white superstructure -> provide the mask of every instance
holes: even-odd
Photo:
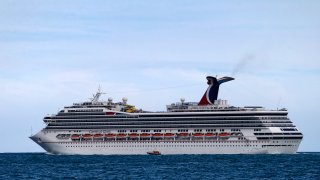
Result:
[[[167,106],[167,112],[149,112],[138,110],[133,106],[128,104],[125,97],[122,102],[114,103],[110,97],[107,102],[99,101],[99,97],[104,93],[99,90],[89,102],[77,103],[65,108],[56,114],[44,117],[44,122],[48,125],[30,138],[50,153],[59,154],[146,154],[153,151],[161,152],[161,154],[249,154],[284,153],[288,154],[296,152],[303,136],[288,118],[286,109],[276,110],[266,110],[261,107],[254,106],[246,107],[235,107],[228,105],[227,100],[217,100],[218,90],[221,83],[233,80],[233,78],[225,77],[218,79],[208,76],[209,87],[199,103],[182,101]]]

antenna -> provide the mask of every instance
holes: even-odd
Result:
[[[282,98],[280,97],[277,104],[277,111],[279,108],[279,106],[281,102]]]

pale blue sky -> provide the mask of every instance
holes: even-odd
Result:
[[[21,152],[44,151],[29,139],[31,125],[34,133],[44,127],[42,119],[45,114],[55,113],[64,106],[88,99],[100,84],[106,93],[104,100],[111,96],[115,100],[119,100],[124,96],[128,97],[130,103],[146,110],[165,110],[165,105],[177,101],[182,97],[189,101],[199,101],[207,87],[205,75],[235,75],[236,80],[222,85],[219,98],[228,99],[230,104],[238,106],[253,105],[260,105],[270,109],[285,107],[289,109],[289,116],[305,136],[299,151],[320,151],[319,113],[318,109],[320,100],[320,1],[223,1],[202,0],[198,1],[163,1],[104,1],[71,0],[63,1],[30,1],[2,0],[0,6],[0,106],[1,111],[0,124],[0,134],[3,138],[0,148],[0,152]]]

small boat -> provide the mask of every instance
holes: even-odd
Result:
[[[179,133],[178,136],[183,137],[188,137],[189,135],[189,133]]]
[[[207,133],[206,132],[205,137],[215,137],[217,135],[213,133]]]
[[[165,132],[164,137],[175,137],[175,134],[171,133],[166,133]]]
[[[72,140],[79,140],[80,139],[80,135],[78,134],[72,134],[71,137]]]
[[[132,138],[138,138],[139,136],[139,134],[135,133],[129,134],[129,137]]]
[[[226,138],[230,137],[230,133],[220,133],[219,136],[221,138]]]
[[[91,134],[84,134],[82,137],[85,139],[89,139],[93,138],[93,135]]]
[[[203,134],[201,133],[196,133],[192,135],[195,137],[203,137]]]
[[[127,135],[125,134],[117,134],[117,138],[126,138]]]
[[[160,133],[156,133],[152,135],[154,136],[152,137],[158,138],[162,138],[164,134]]]
[[[147,154],[152,155],[161,155],[160,151],[151,151],[147,152]]]
[[[93,138],[103,138],[105,136],[102,134],[95,134],[94,133]]]
[[[231,136],[242,136],[242,133],[240,132],[236,133],[231,133]]]

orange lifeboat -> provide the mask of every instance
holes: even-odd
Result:
[[[108,138],[115,138],[116,135],[111,133],[105,135],[107,139]]]
[[[196,133],[192,135],[195,137],[203,137],[203,134],[201,133]]]
[[[165,137],[169,138],[174,137],[175,137],[175,134],[171,133],[165,133],[164,136]]]
[[[178,135],[182,137],[188,137],[189,135],[189,133],[179,133]]]
[[[93,135],[91,134],[84,134],[82,137],[85,139],[89,139],[93,138]]]
[[[217,135],[213,133],[207,133],[206,132],[205,137],[215,137]]]
[[[72,140],[79,140],[81,136],[78,134],[72,134],[71,137]]]
[[[118,133],[117,138],[126,138],[127,135],[125,134],[119,134]]]
[[[151,136],[151,134],[147,133],[144,133],[140,134],[140,137],[145,138],[150,138]]]
[[[96,139],[100,138],[103,138],[105,136],[102,134],[94,134],[93,138],[98,138]]]
[[[152,137],[158,138],[162,138],[164,134],[160,133],[156,133],[152,135],[154,136]]]
[[[223,138],[227,138],[230,137],[230,133],[221,133],[220,132],[219,137]]]

